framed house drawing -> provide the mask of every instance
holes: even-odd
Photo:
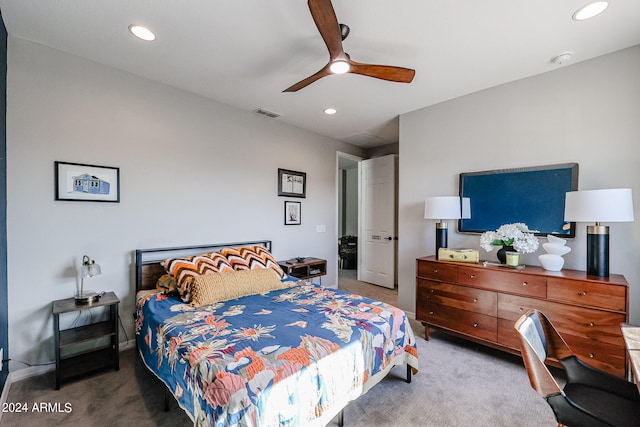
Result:
[[[279,168],[278,171],[278,196],[306,198],[306,173],[304,172],[293,171]]]
[[[55,200],[66,201],[85,201],[108,202],[120,202],[120,189],[119,168],[84,164],[54,161],[55,188]]]

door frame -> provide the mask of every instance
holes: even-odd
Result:
[[[336,151],[336,164],[335,187],[335,225],[336,223],[335,232],[335,237],[336,247],[337,249],[337,243],[340,236],[339,209],[339,198],[341,193],[339,175],[341,170],[340,165],[340,160],[341,158],[356,162],[358,163],[358,198],[357,202],[358,206],[358,230],[359,228],[361,219],[360,218],[361,212],[360,175],[359,171],[360,167],[360,162],[365,158],[339,151]],[[337,261],[335,265],[336,288],[338,287],[339,273],[339,264]],[[360,239],[358,239],[358,258],[360,253],[359,247],[360,243]],[[339,255],[336,248],[336,253],[339,256]],[[359,258],[356,263],[359,264]]]

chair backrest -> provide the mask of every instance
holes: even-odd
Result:
[[[541,396],[546,398],[551,395],[563,393],[561,389],[545,364],[545,360],[550,356],[550,346],[555,350],[557,348],[555,337],[548,338],[549,325],[553,331],[556,331],[545,316],[537,310],[531,310],[520,318],[515,324],[515,328],[519,334],[522,357],[528,374],[531,385]],[[562,339],[558,334],[558,338],[564,343]],[[551,357],[555,357],[554,353]]]
[[[346,235],[339,238],[339,244],[342,245],[353,245],[357,244],[357,236],[351,235]]]

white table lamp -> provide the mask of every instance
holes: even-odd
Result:
[[[437,196],[433,197],[429,197],[425,200],[424,219],[435,219],[439,221],[435,223],[436,245],[436,257],[439,249],[448,247],[448,226],[445,220],[452,219],[470,218],[470,202],[469,198],[462,198],[455,196]]]
[[[631,188],[616,189],[590,190],[567,192],[565,202],[565,221],[576,222],[595,222],[595,225],[587,226],[587,274],[604,277],[609,276],[609,227],[600,224],[603,222],[629,222],[634,221],[634,215]]]

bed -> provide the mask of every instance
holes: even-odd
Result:
[[[165,384],[168,391],[197,426],[325,426],[338,414],[341,425],[343,408],[382,380],[394,366],[407,364],[407,383],[418,369],[418,356],[414,335],[404,311],[387,304],[339,290],[320,287],[279,273],[277,264],[270,254],[270,240],[197,246],[136,250],[136,340],[139,354],[146,367]],[[183,292],[175,295],[157,289],[157,284],[168,277],[166,265],[196,262],[198,253],[217,259],[216,272],[200,271],[191,274],[191,301],[186,303]],[[213,293],[230,291],[242,274],[261,280],[268,275],[273,290],[253,289],[236,298],[221,300],[219,296],[203,299],[202,284],[216,281]],[[224,271],[229,265],[233,271]]]

